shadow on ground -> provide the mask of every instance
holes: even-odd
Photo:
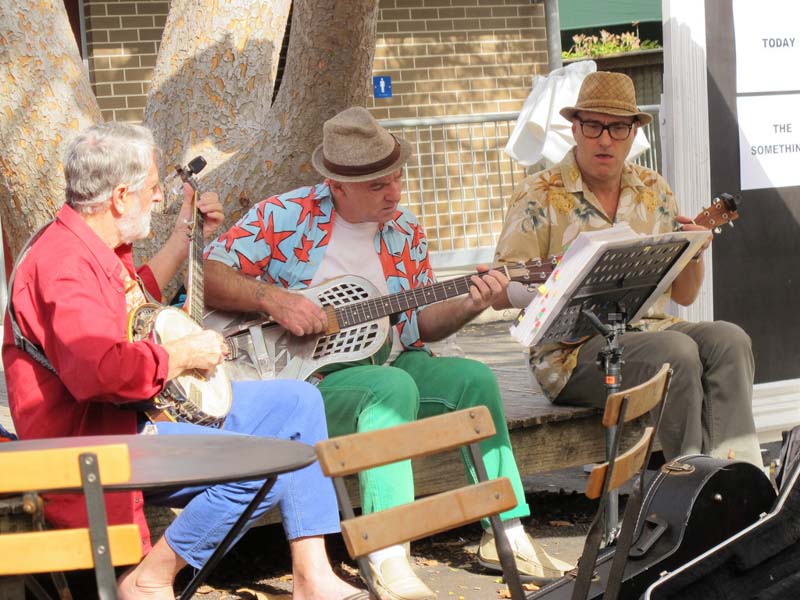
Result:
[[[288,598],[291,587],[291,568],[288,546],[280,526],[272,525],[251,530],[221,563],[208,582],[195,597],[206,600],[257,599]],[[412,555],[415,569],[440,598],[470,600],[496,599],[505,588],[499,573],[485,571],[475,561],[481,532],[480,526],[475,524],[447,532],[412,544]],[[526,529],[539,539],[549,552],[565,560],[576,561],[581,550],[585,534],[597,505],[578,493],[551,492],[536,492],[526,498],[533,511],[531,517],[523,520]],[[357,585],[362,586],[357,574],[355,562],[348,557],[341,535],[327,537],[328,551],[337,573]],[[183,573],[177,589],[188,580],[190,573]]]

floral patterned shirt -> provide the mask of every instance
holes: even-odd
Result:
[[[289,289],[301,289],[309,287],[327,249],[336,214],[328,181],[312,187],[305,187],[266,199],[256,204],[228,230],[206,247],[205,258],[219,261],[246,274]],[[380,225],[374,240],[374,250],[379,257],[389,292],[394,293],[434,283],[435,279],[428,257],[428,242],[422,227],[412,213],[404,207],[398,207],[393,219]],[[410,309],[400,315],[396,325],[404,350],[428,350],[420,338],[417,321],[418,309]]]
[[[513,195],[496,249],[496,259],[501,262],[524,262],[533,258],[545,258],[562,255],[565,249],[580,232],[610,228],[616,223],[628,223],[633,230],[643,234],[666,233],[677,229],[677,205],[669,185],[657,172],[626,161],[623,169],[618,207],[614,220],[610,219],[597,198],[583,183],[573,150],[557,166],[525,178]],[[576,343],[550,343],[530,348],[529,364],[545,395],[554,400],[566,384],[575,366],[583,341]],[[631,326],[648,331],[663,330],[679,320],[664,312],[670,296],[668,292],[649,309],[645,318]]]

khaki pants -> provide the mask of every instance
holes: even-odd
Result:
[[[664,362],[671,363],[673,376],[658,434],[666,460],[685,454],[700,453],[720,458],[735,458],[763,467],[752,414],[752,398],[754,363],[749,336],[739,326],[723,321],[694,323],[681,322],[661,332],[627,332],[620,337],[622,349],[622,390],[632,387],[652,377]],[[606,395],[602,373],[595,363],[598,353],[605,345],[605,339],[598,335],[589,340],[580,350],[577,366],[567,384],[554,402],[560,404],[604,407]]]

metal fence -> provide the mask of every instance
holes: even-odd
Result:
[[[518,111],[483,115],[382,120],[383,125],[412,144],[416,153],[407,165],[405,174],[406,190],[405,204],[417,214],[428,236],[432,263],[435,268],[447,268],[491,261],[494,248],[504,220],[505,206],[515,187],[526,175],[526,169],[505,155],[504,148],[519,115]],[[658,118],[658,105],[642,106],[642,109],[655,115],[654,121],[643,129],[651,145],[650,150],[637,158],[637,162],[657,170],[660,166]]]

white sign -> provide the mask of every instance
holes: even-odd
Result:
[[[800,185],[800,98],[800,94],[782,94],[781,95],[737,97],[737,111],[738,115],[741,185],[742,190],[793,186]]]
[[[800,3],[796,0],[732,0],[735,34],[737,93],[741,93],[800,90],[800,71],[797,67],[800,62]]]

